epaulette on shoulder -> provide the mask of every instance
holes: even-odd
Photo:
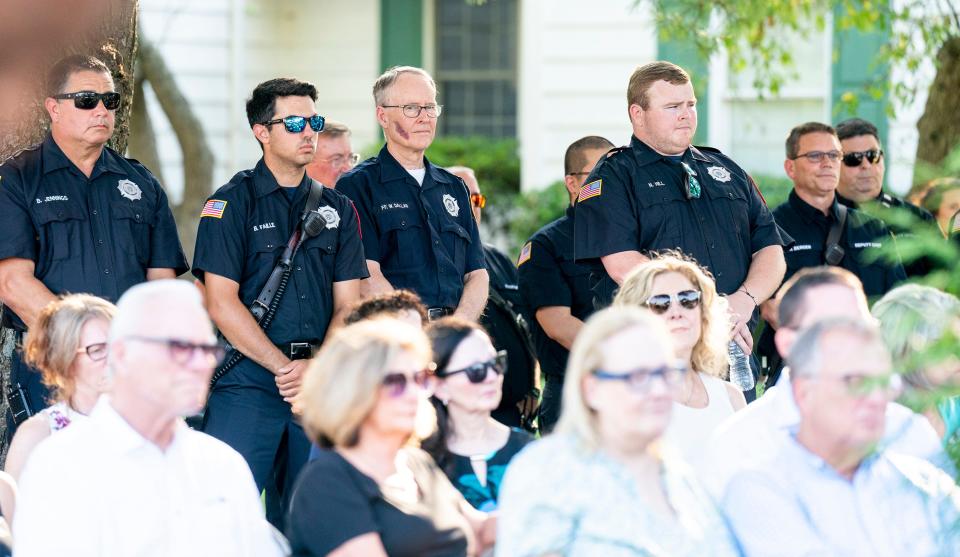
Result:
[[[628,145],[625,146],[615,147],[611,149],[605,154],[604,158],[609,158],[621,152],[626,151],[632,148]]]
[[[713,153],[715,153],[723,155],[722,151],[714,147],[697,145],[694,145],[695,148],[701,151],[705,151]]]

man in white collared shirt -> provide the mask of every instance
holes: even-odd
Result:
[[[119,301],[117,314],[111,325],[109,363],[113,381],[112,394],[102,397],[87,421],[75,424],[40,444],[30,457],[22,475],[14,531],[17,557],[48,557],[56,555],[103,557],[278,556],[284,553],[266,521],[250,470],[241,456],[224,443],[187,427],[181,417],[199,412],[206,397],[212,371],[222,353],[198,292],[188,282],[165,280],[142,284],[128,290]]]

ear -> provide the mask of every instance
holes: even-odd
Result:
[[[786,159],[784,162],[784,169],[789,178],[793,180],[795,176],[795,160]]]
[[[261,143],[265,144],[269,144],[270,140],[270,130],[265,126],[261,124],[254,124],[252,130],[255,136]]]
[[[44,102],[44,106],[52,122],[57,122],[60,118],[60,108],[59,104],[57,100],[51,97],[47,97]]]
[[[811,395],[811,390],[812,382],[801,379],[798,379],[791,376],[789,388],[793,389],[793,394],[797,407],[802,410],[808,406]]]
[[[447,382],[443,379],[438,379],[435,386],[434,391],[434,396],[444,404],[447,404],[450,400],[450,391],[447,385]]]
[[[774,340],[778,353],[785,358],[787,357],[796,337],[796,331],[782,326],[775,331]]]
[[[578,195],[582,182],[579,176],[564,175],[564,181],[566,189],[569,195],[574,197]]]
[[[628,108],[628,113],[631,121],[635,126],[643,127],[643,121],[642,117],[645,110],[638,104],[631,104]]]
[[[386,112],[384,108],[378,105],[376,108],[376,117],[377,121],[381,127],[385,129],[389,126],[386,117]]]
[[[598,399],[598,380],[591,375],[587,375],[582,379],[581,388],[582,396],[586,406],[592,410],[596,410],[600,406],[600,402]]]

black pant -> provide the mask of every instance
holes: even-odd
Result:
[[[539,425],[541,434],[544,435],[551,432],[555,426],[560,416],[563,386],[563,379],[558,377],[548,376],[545,380],[542,396],[539,415]]]

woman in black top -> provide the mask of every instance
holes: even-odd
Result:
[[[500,403],[506,365],[506,353],[496,351],[487,334],[476,323],[449,316],[431,323],[427,330],[433,349],[438,381],[432,401],[436,410],[438,424],[436,433],[424,441],[423,448],[431,454],[453,484],[475,508],[488,512],[495,510],[502,477],[510,460],[533,438],[530,434],[517,428],[510,428],[494,420],[490,415]]]
[[[434,383],[429,343],[421,330],[388,318],[349,325],[328,339],[306,373],[296,405],[302,411],[303,423],[310,437],[324,448],[318,458],[306,465],[296,483],[289,512],[287,533],[294,556],[377,557],[394,556],[429,557],[476,555],[494,542],[495,520],[471,507],[426,454],[412,446],[418,421],[423,422],[423,410]]]

